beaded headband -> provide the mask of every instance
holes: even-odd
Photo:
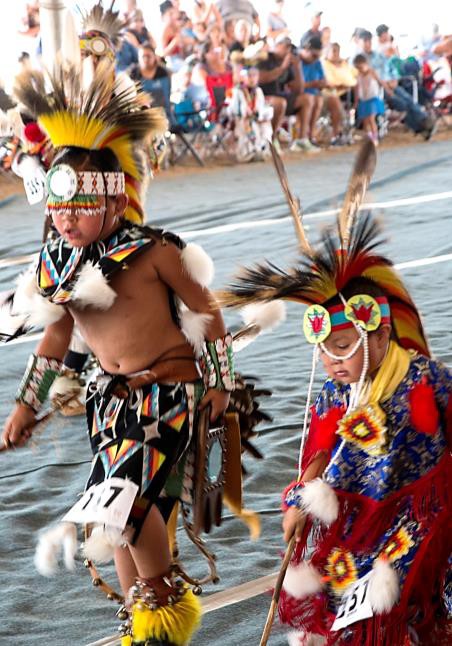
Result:
[[[89,196],[97,195],[104,196],[116,196],[125,192],[125,182],[124,173],[120,172],[76,171],[72,167],[66,164],[59,164],[51,168],[47,175],[46,180],[47,192],[52,201],[59,202],[59,201],[66,202],[78,195]]]
[[[383,296],[374,298],[365,294],[360,294],[352,297],[342,303],[326,308],[321,305],[311,305],[304,314],[303,325],[304,334],[309,343],[317,344],[322,343],[327,339],[331,332],[354,327],[359,327],[368,332],[374,331],[382,324],[391,324],[389,304],[387,298]]]

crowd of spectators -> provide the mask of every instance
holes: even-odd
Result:
[[[429,74],[440,59],[450,66],[452,58],[452,36],[442,37],[437,29],[416,57],[402,58],[388,25],[382,24],[372,31],[357,27],[352,34],[352,53],[348,58],[341,57],[341,43],[331,40],[335,30],[322,24],[322,11],[312,11],[310,24],[298,43],[291,40],[291,28],[284,15],[284,0],[275,0],[268,15],[260,15],[250,0],[194,0],[181,6],[179,0],[164,0],[160,5],[161,26],[148,25],[135,0],[124,3],[123,16],[127,23],[116,57],[117,71],[127,74],[151,95],[154,103],[164,107],[170,120],[187,131],[201,129],[209,133],[218,126],[235,146],[238,161],[260,159],[269,154],[268,139],[277,147],[286,146],[293,152],[316,153],[324,146],[340,146],[352,143],[351,128],[360,130],[377,144],[384,135],[392,119],[428,140],[435,130],[436,120],[433,104],[435,85]]]

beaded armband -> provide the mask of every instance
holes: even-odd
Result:
[[[201,356],[199,360],[206,388],[213,388],[219,390],[224,390],[230,392],[234,390],[235,384],[234,366],[232,342],[232,335],[228,333],[223,337],[218,338],[214,341],[205,341],[203,345]]]
[[[53,382],[60,372],[62,368],[62,362],[56,359],[32,354],[29,359],[27,367],[16,395],[16,401],[24,404],[32,408],[35,412],[39,411],[47,396]]]
[[[282,510],[286,512],[289,507],[294,507],[301,508],[302,506],[300,493],[304,485],[304,483],[300,481],[295,481],[287,486],[282,495]]]

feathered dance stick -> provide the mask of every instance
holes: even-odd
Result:
[[[302,212],[299,199],[294,196],[290,189],[287,176],[284,165],[280,156],[272,143],[270,143],[270,148],[272,155],[275,168],[277,173],[291,213],[300,247],[302,251],[308,254],[312,253],[312,249],[307,238],[302,222]]]

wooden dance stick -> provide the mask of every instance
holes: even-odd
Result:
[[[284,557],[276,582],[269,610],[259,646],[266,646],[272,628],[273,622],[286,572],[295,546],[295,535],[294,533],[288,544]]]

